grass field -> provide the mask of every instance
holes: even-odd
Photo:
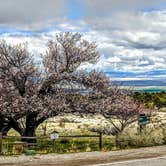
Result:
[[[58,131],[61,136],[88,135],[94,135],[99,134],[89,131],[93,128],[101,129],[109,123],[103,117],[98,115],[94,117],[80,117],[72,115],[64,116],[60,116],[53,118],[49,119],[39,126],[36,132],[37,136],[41,136],[45,135],[49,136],[53,131]],[[121,135],[119,139],[121,146],[120,148],[128,148],[146,146],[161,145],[166,143],[166,132],[165,128],[166,124],[166,111],[155,112],[151,119],[151,123],[146,126],[146,132],[141,135],[138,134],[139,127],[137,121],[125,129],[124,133]],[[39,146],[33,147],[38,153],[53,153],[51,152],[64,153],[80,152],[87,151],[99,151],[99,138],[91,138],[59,138],[55,143],[55,149],[53,149],[53,142],[50,138],[46,139],[37,139],[38,145]],[[108,151],[113,150],[118,148],[115,145],[115,137],[113,136],[103,135],[103,151]],[[15,131],[11,129],[8,134],[10,136],[19,135]],[[11,142],[20,141],[19,139],[10,139],[5,142]],[[12,146],[10,145],[7,147],[12,154]]]

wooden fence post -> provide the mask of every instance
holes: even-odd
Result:
[[[55,153],[55,139],[53,139],[53,153]]]
[[[103,145],[102,140],[102,132],[100,132],[99,135],[99,149],[101,152],[103,147],[101,146]]]
[[[0,131],[0,155],[2,152],[2,133]]]

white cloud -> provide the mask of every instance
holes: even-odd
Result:
[[[129,13],[119,13],[113,17],[106,17],[102,19],[96,17],[96,19],[91,19],[81,20],[77,22],[66,20],[61,21],[61,23],[56,25],[55,30],[47,32],[43,32],[34,36],[24,37],[19,35],[17,36],[11,36],[11,34],[7,34],[0,37],[5,39],[10,42],[15,43],[26,41],[29,43],[29,50],[34,52],[36,54],[43,53],[46,49],[45,45],[47,41],[54,38],[57,32],[62,31],[82,32],[85,39],[92,41],[96,41],[101,57],[99,61],[96,65],[85,64],[81,67],[84,68],[101,70],[110,71],[108,70],[117,71],[115,70],[124,71],[129,71],[136,72],[149,71],[159,69],[166,69],[166,16],[166,12],[152,11],[154,12],[147,12]]]
[[[1,26],[18,28],[31,29],[40,29],[43,27],[48,27],[51,23],[61,19],[62,21],[63,17],[66,17],[67,9],[67,0],[4,0],[0,0],[0,24]]]
[[[121,59],[119,57],[113,56],[115,57],[111,57],[107,59],[107,62],[113,63],[117,63],[121,62]]]
[[[104,55],[104,58],[100,59],[105,63],[99,62],[102,71],[103,70],[110,70],[131,71],[135,71],[139,72],[160,69],[166,69],[166,12],[162,11],[155,11],[151,12],[140,12],[134,13],[130,12],[130,14],[125,12],[126,13],[118,13],[113,16],[106,17],[102,19],[99,16],[94,19],[89,18],[86,20],[88,25],[92,27],[92,31],[86,34],[87,38],[90,40],[97,41],[99,48],[100,53]],[[114,59],[116,57],[117,61],[109,63],[110,59]],[[97,69],[100,66],[97,64]]]
[[[152,8],[157,9],[161,8],[161,4],[165,3],[165,0],[130,0],[124,0],[126,1],[118,0],[84,0],[85,5],[86,7],[87,13],[87,17],[91,17],[98,16],[102,17],[106,15],[109,15],[116,12],[132,11],[141,10],[148,8]],[[82,0],[77,0],[80,1]]]

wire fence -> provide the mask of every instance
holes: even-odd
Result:
[[[57,153],[70,153],[75,152],[96,151],[100,151],[104,148],[106,150],[111,150],[112,146],[112,145],[109,139],[103,138],[103,134],[89,135],[79,135],[67,136],[61,135],[57,138],[52,140],[50,136],[31,137],[11,136],[2,136],[0,132],[0,154],[3,155],[15,155],[24,154],[22,153],[28,154],[30,151],[38,154]],[[21,140],[25,140],[25,139],[29,141],[24,142]],[[30,143],[25,143],[28,142]]]

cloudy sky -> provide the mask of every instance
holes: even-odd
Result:
[[[84,38],[88,40],[97,42],[99,51],[101,56],[99,62],[95,65],[85,65],[81,67],[83,68],[101,70],[107,73],[112,79],[127,80],[166,80],[166,0],[0,0],[0,39],[4,39],[13,44],[24,42],[28,42],[28,48],[37,55],[45,51],[45,44],[50,39],[54,39],[57,32],[64,31],[79,32],[83,34]]]

